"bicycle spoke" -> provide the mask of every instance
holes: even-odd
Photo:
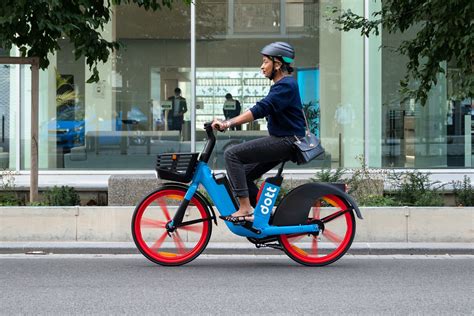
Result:
[[[145,227],[166,228],[166,222],[147,218],[142,218],[141,223],[142,226]]]
[[[341,210],[339,211],[334,213],[327,216],[320,220],[324,223],[327,223],[338,218],[343,215],[350,210]]]
[[[184,226],[180,226],[179,228],[180,230],[189,231],[197,233],[201,233],[202,231],[202,227],[198,226],[199,227],[195,226],[188,225]]]
[[[293,235],[288,235],[288,239],[291,240],[292,244],[294,242],[298,242],[300,240],[304,237],[306,236],[306,232],[305,234]]]
[[[297,252],[303,255],[306,255],[306,252],[297,246],[295,245],[291,245],[292,248]]]
[[[164,214],[167,221],[171,220],[170,214],[168,210],[168,208],[165,201],[164,200],[160,198],[159,200],[158,198],[158,203],[162,209]]]
[[[161,236],[150,248],[150,249],[158,251],[163,242],[167,236],[167,232],[164,232]]]
[[[315,203],[315,207],[314,205],[312,209],[313,211],[313,218],[316,219],[320,219],[320,208],[321,204],[319,200]]]
[[[323,233],[323,237],[324,236],[330,240],[332,242],[337,245],[341,244],[342,238],[333,232],[329,230],[326,228]]]
[[[179,231],[175,231],[172,235],[174,241],[178,249],[178,251],[180,254],[184,254],[186,251],[186,249],[181,237],[180,236],[178,232]]]
[[[317,237],[314,237],[313,235],[312,242],[312,246],[311,244],[312,251],[312,255],[317,256],[318,254],[318,242]]]

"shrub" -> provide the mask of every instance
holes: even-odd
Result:
[[[198,190],[198,192],[202,194],[207,201],[209,202],[211,206],[215,206],[213,201],[208,193],[205,189],[200,187]]]
[[[36,201],[34,202],[27,202],[26,205],[29,206],[48,206],[47,202],[41,201]]]
[[[443,206],[444,202],[442,196],[439,191],[443,186],[437,181],[432,183],[429,179],[429,173],[425,174],[417,171],[411,171],[400,173],[391,172],[383,170],[368,168],[362,156],[358,156],[361,167],[354,170],[339,168],[335,170],[327,169],[323,169],[316,174],[311,180],[321,182],[345,182],[348,186],[348,192],[357,202],[361,206]],[[464,182],[459,182],[455,184],[459,204],[466,205],[472,205],[473,192],[467,177],[465,177]],[[390,195],[384,194],[384,185],[387,180],[394,189]],[[351,175],[346,179],[342,178],[347,174]]]
[[[24,200],[20,199],[15,191],[15,175],[18,174],[14,171],[8,170],[2,170],[0,175],[1,181],[1,188],[2,192],[0,195],[0,205],[5,206],[19,206],[24,205]]]
[[[347,182],[349,188],[348,193],[353,196],[360,206],[380,206],[383,200],[383,206],[387,206],[392,200],[388,198],[384,199],[384,179],[387,175],[387,171],[376,169],[369,169],[362,156],[357,157],[361,165],[360,168],[352,170],[351,176]]]
[[[0,195],[0,206],[20,206],[24,204],[22,200],[21,199],[17,197],[16,193],[12,192],[2,192]]]
[[[355,158],[357,158],[362,166],[357,169],[345,169],[340,167],[335,170],[327,169],[322,169],[321,171],[317,172],[315,177],[311,178],[312,181],[318,182],[341,183],[347,183],[348,187],[348,192],[357,202],[361,206],[387,206],[398,205],[393,198],[384,196],[384,179],[388,172],[386,171],[375,169],[369,169],[361,155]],[[346,174],[350,174],[350,177],[343,179]]]
[[[474,192],[472,187],[470,178],[466,175],[463,177],[463,181],[453,181],[454,194],[455,198],[455,202],[457,206],[474,206]]]
[[[63,186],[59,187],[55,186],[54,187],[46,191],[44,195],[46,201],[46,205],[53,206],[74,206],[80,204],[80,198],[78,194],[73,187]]]
[[[407,206],[442,206],[444,205],[442,197],[438,190],[443,187],[439,181],[431,182],[429,178],[430,173],[422,173],[418,171],[408,171],[399,174],[393,173],[390,176],[390,181],[394,188],[394,196],[400,205]]]
[[[346,170],[340,167],[339,166],[336,170],[328,169],[323,168],[322,170],[316,173],[315,177],[311,178],[312,181],[316,182],[337,183],[341,183],[345,182],[342,177],[346,174]]]
[[[393,198],[388,196],[374,195],[369,195],[361,202],[361,206],[397,206],[398,204]]]

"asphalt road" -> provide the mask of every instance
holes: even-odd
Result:
[[[21,314],[139,314],[180,315],[184,314],[201,315],[219,314],[286,315],[350,314],[371,315],[399,315],[414,314],[437,315],[473,315],[474,309],[473,256],[347,256],[332,265],[322,268],[313,268],[301,266],[282,256],[202,256],[188,265],[170,268],[158,266],[137,255],[46,255],[42,256],[22,255],[0,255],[0,315]]]

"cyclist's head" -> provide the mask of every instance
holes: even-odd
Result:
[[[225,96],[225,98],[228,100],[230,100],[234,97],[229,93],[228,92]]]
[[[275,64],[276,60],[282,64],[280,68],[283,72],[292,73],[294,69],[290,65],[294,60],[295,56],[295,52],[293,47],[289,44],[285,42],[275,42],[266,46],[261,50],[261,54],[265,56],[271,60]],[[273,69],[269,79],[272,80],[275,74],[275,68],[273,64]]]

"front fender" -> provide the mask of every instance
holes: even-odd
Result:
[[[329,194],[337,196],[343,200],[347,207],[353,210],[359,219],[363,219],[360,211],[355,201],[351,196],[332,185],[321,183],[306,183],[290,191],[281,201],[276,209],[273,217],[272,224],[276,226],[297,225],[304,223],[308,217],[309,212],[316,199]]]

